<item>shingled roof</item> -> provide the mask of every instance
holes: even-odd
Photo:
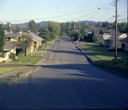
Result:
[[[31,37],[33,41],[37,42],[41,42],[43,39],[32,32],[28,33],[26,32],[22,34],[30,37]]]
[[[18,33],[8,32],[9,33],[5,34],[5,38],[15,38],[23,34],[19,32]]]
[[[15,46],[13,43],[6,41],[4,47],[3,48],[6,52],[6,50],[10,50],[14,48]]]

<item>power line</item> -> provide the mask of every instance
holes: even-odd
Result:
[[[128,19],[126,18],[122,19],[118,19],[117,21],[124,21]]]
[[[108,21],[114,19],[115,16],[112,16],[108,18],[104,21]]]
[[[85,14],[81,16],[75,18],[71,21],[78,20],[81,18],[86,16],[87,15],[92,15],[92,13],[94,17],[94,13],[98,11],[96,10],[100,10],[100,8],[97,8],[97,9],[91,12]],[[89,17],[88,19],[92,17],[93,16]]]
[[[68,13],[60,15],[52,16],[41,18],[35,18],[34,20],[38,21],[41,20],[49,19],[62,17],[69,16],[77,14],[85,12],[84,13],[86,12],[84,11],[88,11],[84,9],[85,10],[75,11],[77,12]],[[21,20],[14,20],[4,21],[0,21],[3,22],[24,22],[32,20],[33,19],[25,19]],[[97,8],[92,8],[94,9],[90,9],[90,11],[95,9]]]
[[[62,17],[69,16],[77,14],[85,12],[84,13],[86,12],[84,11],[88,11],[84,9],[85,10],[75,11],[77,12],[68,13],[60,15],[52,16],[41,18],[28,19],[16,20],[2,21],[0,22],[7,22],[5,23],[10,22],[10,23],[15,22],[15,23],[18,22],[29,22],[30,20],[34,20],[38,21],[48,19],[50,19]],[[91,10],[87,12],[87,14],[85,14],[74,19],[76,19],[80,18],[88,14],[91,14],[92,13],[101,8],[92,8],[94,9],[89,9]]]
[[[73,19],[73,21],[83,17],[87,15],[89,15],[93,14],[93,16],[89,17],[88,19],[93,17],[94,15],[95,11],[99,10],[99,8],[92,8],[94,9],[90,9],[88,12],[87,9],[85,9],[73,12],[59,15],[46,17],[39,18],[29,19],[16,20],[2,21],[3,22],[11,22],[9,23],[16,22],[14,23],[23,22],[21,23],[25,22],[29,22],[30,20],[34,20],[39,21],[47,19],[51,19],[63,17],[68,17],[72,15],[83,13],[87,13],[85,14],[84,14]],[[111,11],[112,12],[109,7],[110,4],[105,5],[107,4],[105,4],[99,7],[102,7],[100,9],[106,9],[110,12]]]

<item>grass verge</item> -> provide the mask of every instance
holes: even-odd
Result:
[[[5,77],[0,78],[0,91],[6,88],[7,87],[8,89],[8,85],[9,85],[16,82],[21,79],[25,76],[26,76],[26,73],[33,71],[37,70],[36,69],[36,67],[22,67],[19,69],[20,68],[10,67],[0,67],[0,75],[15,71],[16,69],[16,74],[15,72],[13,76]],[[11,63],[19,64],[20,63],[26,63],[35,64],[41,60],[43,55],[46,53],[49,48],[51,48],[51,47],[54,42],[55,41],[52,41],[48,42],[40,47],[39,50],[35,52],[31,55],[26,56],[20,55],[19,55],[17,60],[10,62]]]
[[[35,64],[40,61],[42,57],[48,50],[54,42],[55,41],[50,41],[46,43],[41,46],[38,51],[35,52],[31,55],[26,55],[28,56],[20,55],[18,56],[17,60],[11,62],[14,63],[24,63]]]
[[[38,62],[38,60],[39,62],[42,57],[43,56],[38,55],[26,55],[28,56],[19,55],[17,60],[13,61],[13,63],[27,63],[34,64]]]
[[[128,55],[127,57],[126,52],[119,51],[118,54],[118,59],[116,60],[114,60],[114,53],[113,51],[109,51],[108,52],[107,47],[104,47],[94,43],[84,43],[82,46],[87,53],[88,53],[90,58],[91,58],[92,63],[98,66],[106,69],[111,71],[115,70],[114,71],[120,72],[121,73],[117,73],[122,76],[128,77]]]
[[[0,75],[2,75],[2,74],[14,71],[16,68],[12,67],[0,67]]]

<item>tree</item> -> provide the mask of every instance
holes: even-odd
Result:
[[[39,35],[43,38],[47,40],[52,40],[59,36],[61,31],[60,30],[60,24],[55,22],[46,22],[44,26],[45,27],[40,28],[40,34]]]
[[[83,40],[86,35],[87,37],[87,31],[90,27],[83,23],[78,24],[81,25],[79,27],[80,39],[83,38]]]
[[[78,41],[79,40],[79,36],[80,36],[78,31],[74,31],[72,34],[73,39],[74,41]]]
[[[22,51],[26,57],[27,53],[27,49],[31,46],[32,40],[30,36],[29,36],[24,35],[20,37],[20,40],[18,45],[22,50]]]
[[[128,29],[127,27],[127,23],[123,22],[125,23],[120,23],[118,24],[118,28],[121,33],[127,33]]]
[[[4,26],[5,30],[9,31],[7,32],[11,31],[11,23],[8,22],[5,26],[5,28]]]
[[[29,30],[35,33],[39,31],[39,29],[37,25],[34,20],[31,20],[28,24]]]
[[[60,34],[62,35],[66,34],[66,32],[65,23],[62,23],[60,24],[61,30]]]
[[[43,27],[40,28],[39,33],[40,31],[39,36],[46,40],[48,40],[49,31],[48,30],[48,23],[45,23]]]
[[[60,34],[60,24],[55,22],[48,22],[48,30],[50,35],[49,36],[51,40],[52,40],[59,36]]]
[[[14,28],[14,32],[16,32],[16,33],[21,31],[20,27],[18,25]]]
[[[107,28],[109,24],[108,22],[103,22],[102,24],[102,28]]]
[[[4,25],[0,24],[0,51],[3,51],[3,47],[5,42],[4,41],[4,31],[3,26]]]

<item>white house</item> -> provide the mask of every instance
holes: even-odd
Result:
[[[121,41],[126,38],[127,38],[127,34],[123,34],[119,33],[117,35],[117,48],[122,48],[122,42]],[[110,42],[109,46],[112,48],[115,48],[115,34],[113,34],[110,38]]]
[[[104,46],[109,46],[111,35],[110,33],[106,32],[104,33],[103,33],[101,37],[102,37],[100,43]]]

